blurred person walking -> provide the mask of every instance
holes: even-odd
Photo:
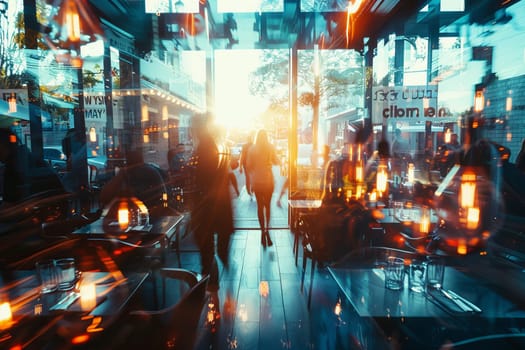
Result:
[[[257,132],[254,145],[250,149],[248,155],[247,164],[252,174],[251,178],[253,191],[255,195],[257,204],[257,211],[258,219],[261,230],[261,243],[264,247],[273,245],[272,241],[269,234],[268,229],[271,217],[271,199],[274,189],[274,180],[272,166],[280,164],[275,149],[268,139],[267,132],[262,129]]]
[[[190,225],[193,231],[200,252],[202,272],[203,275],[210,274],[210,279],[207,290],[214,292],[219,288],[218,269],[215,257],[215,243],[214,237],[217,233],[217,253],[224,265],[228,268],[229,241],[233,230],[233,212],[230,195],[229,182],[229,166],[228,157],[220,154],[216,143],[208,128],[206,115],[199,115],[194,117],[192,125],[192,134],[194,138],[195,184],[197,195],[196,202],[192,210]]]
[[[251,132],[250,134],[247,138],[247,141],[242,146],[240,157],[240,167],[239,171],[242,175],[243,171],[245,175],[245,185],[248,195],[252,195],[253,194],[252,189],[250,178],[250,173],[247,164],[248,153],[250,149],[253,145],[253,135]]]

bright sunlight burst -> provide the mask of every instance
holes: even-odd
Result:
[[[263,112],[267,107],[269,103],[259,97],[253,96],[249,93],[249,75],[256,68],[259,63],[259,53],[255,50],[235,50],[233,53],[229,50],[217,50],[215,53],[215,114],[217,124],[221,125],[229,129],[234,129],[247,130],[253,128],[255,118]]]

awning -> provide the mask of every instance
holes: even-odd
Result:
[[[43,93],[43,101],[45,104],[52,105],[59,108],[68,109],[73,109],[75,104],[67,102],[61,99],[57,98],[45,93]]]
[[[4,99],[0,99],[0,115],[3,116],[8,117],[19,120],[29,120],[29,111],[27,106],[19,104],[17,104],[17,111],[15,112],[9,112],[9,106],[8,102],[3,100]]]

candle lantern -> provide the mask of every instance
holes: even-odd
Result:
[[[386,193],[388,189],[388,176],[387,165],[385,164],[379,164],[377,169],[376,182],[376,188],[379,193],[379,194],[382,198]]]

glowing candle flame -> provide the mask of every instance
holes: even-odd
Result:
[[[428,208],[422,208],[420,220],[420,233],[424,234],[428,234],[430,230],[430,223],[429,212]]]
[[[363,174],[363,167],[361,163],[359,162],[358,162],[355,169],[356,173],[356,181],[361,182],[362,182],[364,177]]]
[[[387,186],[387,178],[388,180],[387,170],[385,165],[379,165],[378,167],[376,181],[376,185],[377,191],[381,194],[385,192],[386,192]]]
[[[467,249],[466,240],[464,239],[459,239],[458,242],[457,249],[457,253],[460,255],[466,255],[467,253]]]
[[[82,310],[92,310],[96,305],[96,288],[94,283],[88,283],[86,284],[82,284],[80,287],[80,302]]]
[[[128,227],[129,223],[129,212],[128,207],[126,202],[121,202],[118,211],[118,222],[121,229],[125,229]]]
[[[452,130],[448,129],[445,131],[444,138],[444,142],[448,144],[451,142],[451,131]]]
[[[476,229],[478,227],[479,221],[480,210],[481,209],[472,207],[467,209],[467,229],[472,230]]]
[[[474,206],[475,201],[476,185],[475,181],[476,179],[476,175],[472,173],[464,173],[461,179],[461,190],[460,203],[461,207],[465,208],[469,208]]]
[[[12,322],[12,314],[11,307],[9,302],[4,302],[0,304],[0,329],[5,329],[10,327]]]

